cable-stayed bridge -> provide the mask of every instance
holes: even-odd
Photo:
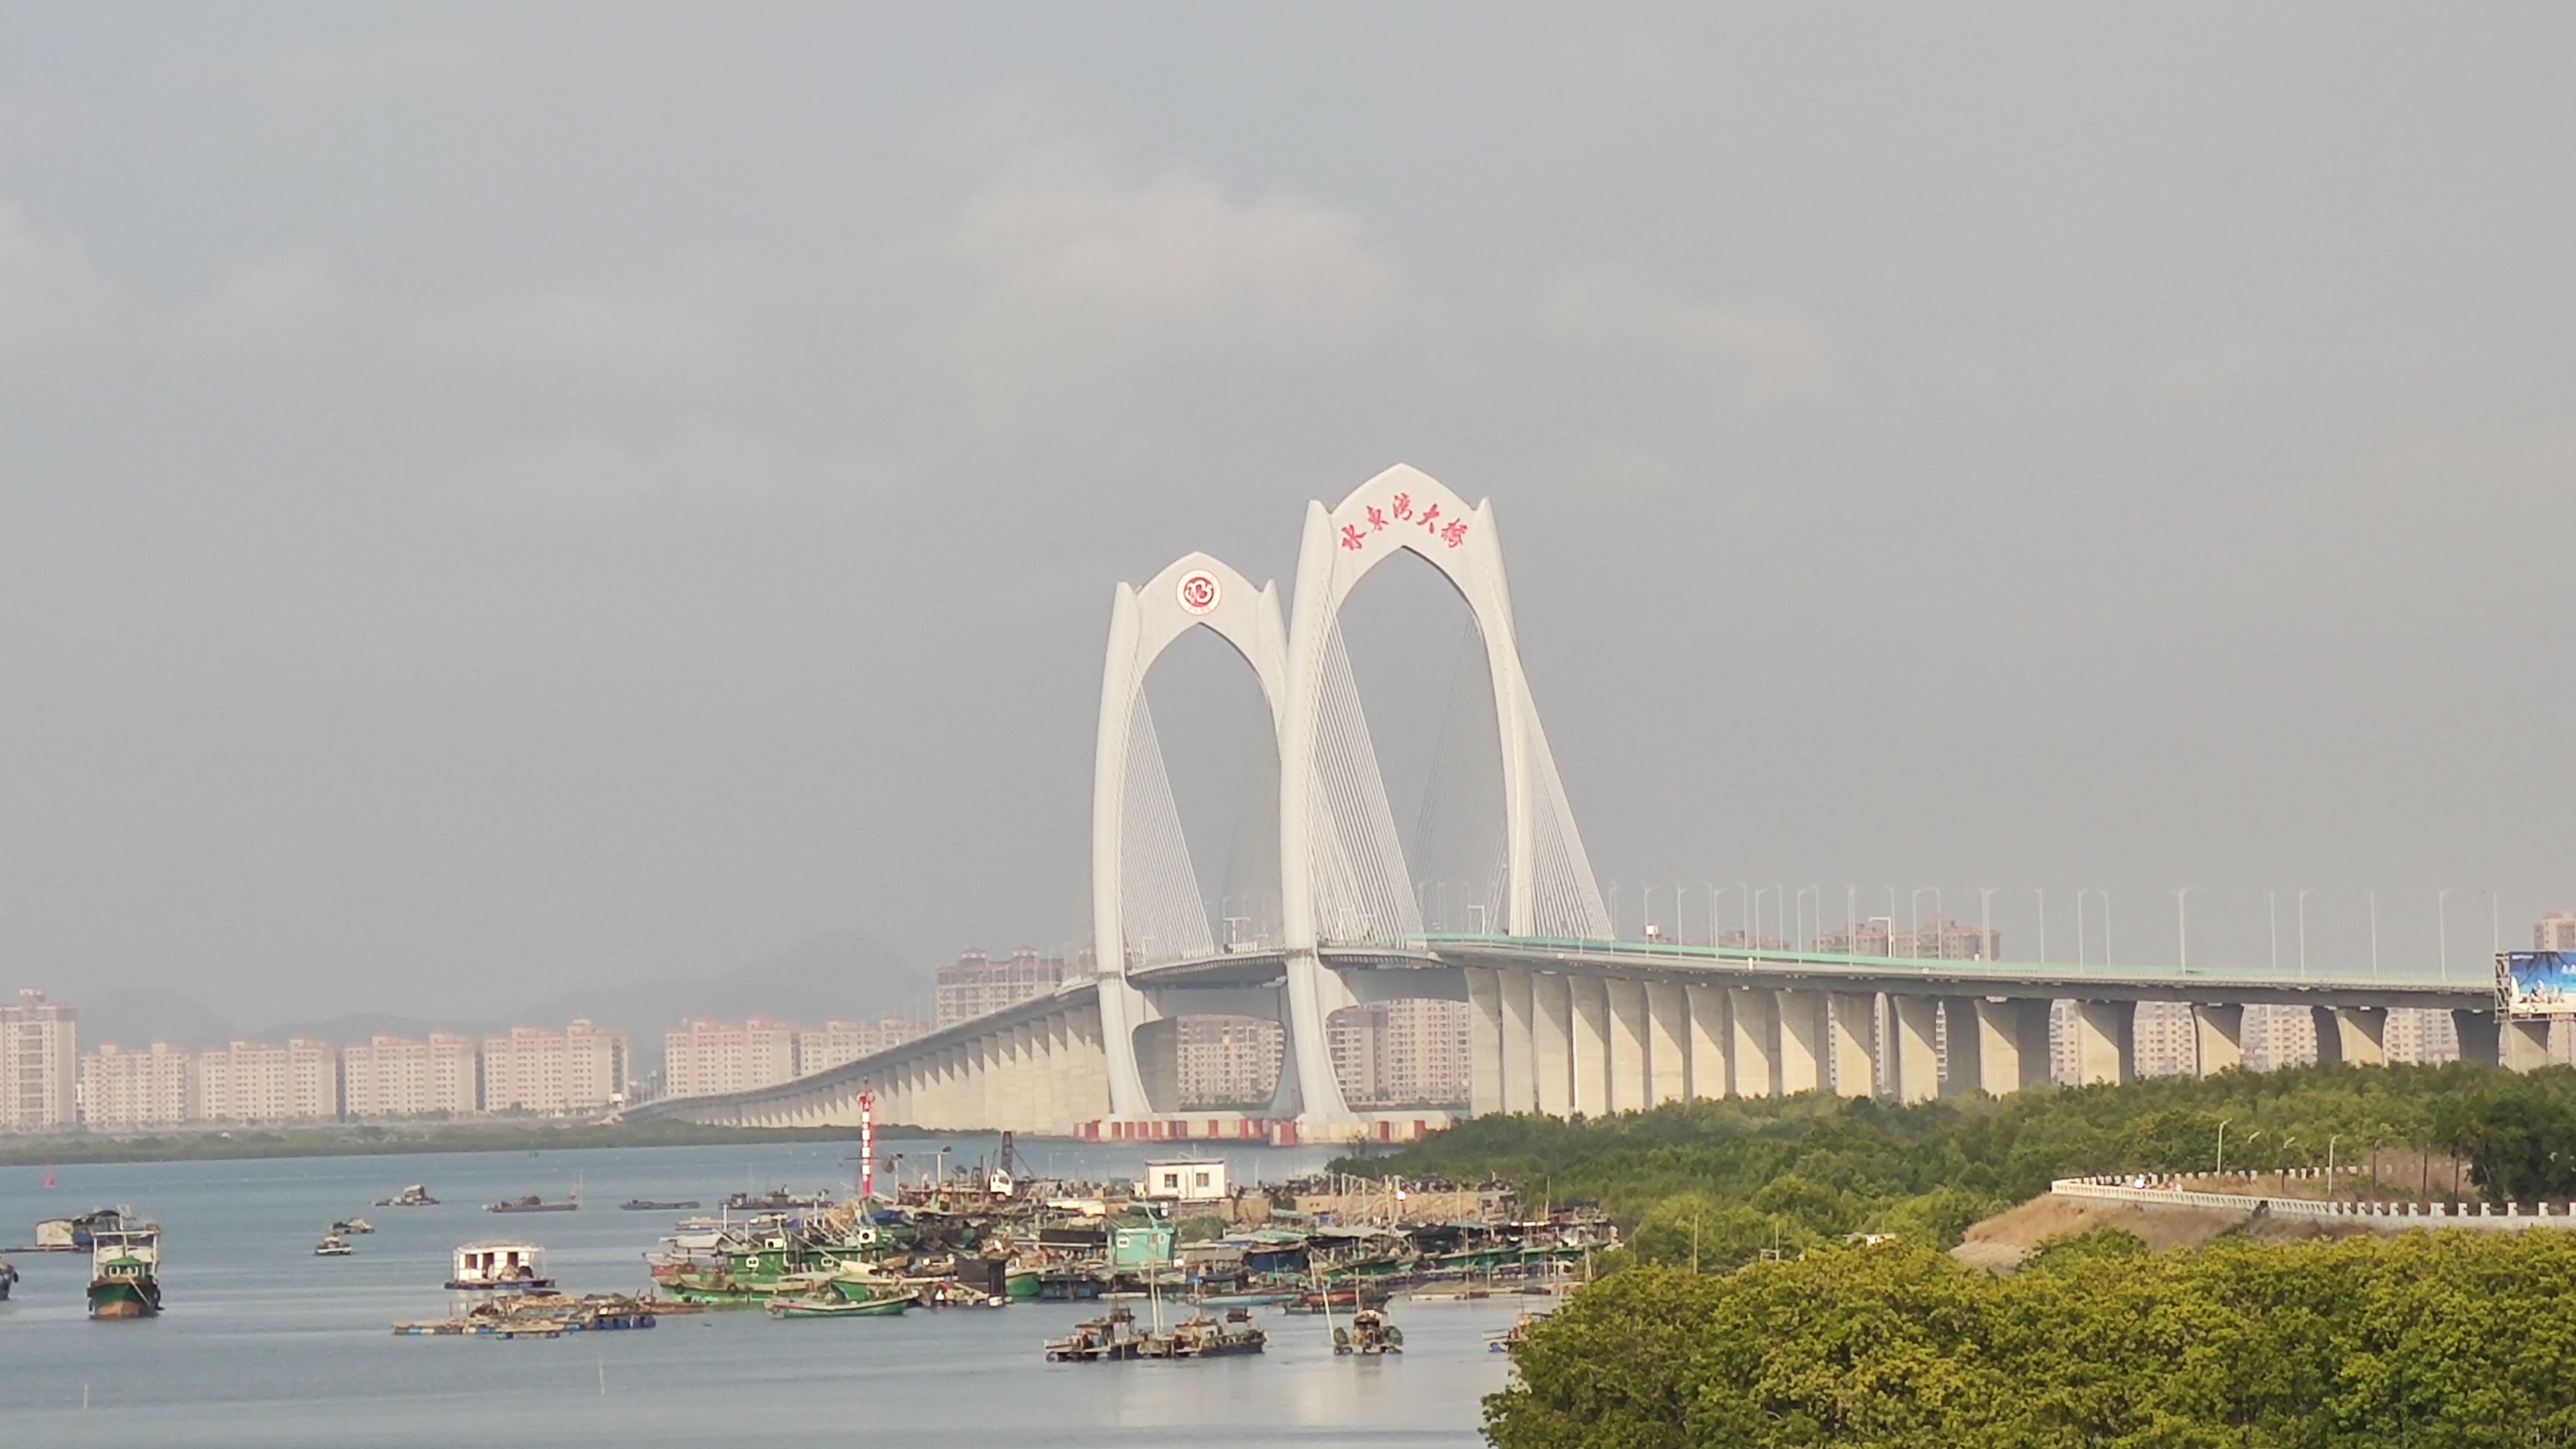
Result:
[[[1923,1101],[1944,1091],[2004,1094],[2049,1076],[2052,1003],[2075,1001],[2072,1047],[2084,1081],[2118,1081],[2133,1073],[2133,1014],[2139,1000],[2188,1002],[2202,1071],[2239,1064],[2247,1004],[2311,1008],[2326,1060],[2379,1062],[2390,1008],[2451,1011],[2464,1057],[2535,1067],[2547,1059],[2535,1024],[2499,1021],[2491,976],[2285,979],[2272,972],[1863,957],[1616,940],[1521,665],[1494,510],[1401,465],[1371,479],[1335,506],[1308,505],[1292,607],[1208,554],[1185,555],[1143,586],[1115,588],[1098,726],[1091,852],[1091,937],[1099,972],[1055,992],[829,1071],[748,1093],[650,1102],[627,1114],[776,1126],[856,1123],[860,1091],[875,1092],[880,1119],[946,1129],[998,1128],[1109,1139],[1404,1140],[1457,1114],[1456,1109],[1359,1106],[1331,1049],[1334,1013],[1382,1001],[1443,998],[1469,1004],[1471,1110],[1599,1114],[1684,1098],[1825,1091]],[[1472,628],[1423,811],[1409,842],[1399,830],[1342,630],[1343,605],[1371,571],[1409,554],[1439,572],[1467,607]],[[1221,891],[1206,894],[1144,689],[1149,671],[1175,643],[1203,628],[1225,641],[1253,676],[1268,724]],[[1215,1112],[1183,1105],[1178,1079],[1179,1021],[1208,1015],[1277,1022],[1286,1045],[1268,1100]]]

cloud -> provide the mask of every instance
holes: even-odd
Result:
[[[970,365],[1009,371],[1017,358],[1051,365],[1073,357],[1101,361],[1205,349],[1337,346],[1368,332],[1389,313],[1400,291],[1395,266],[1371,241],[1359,216],[1280,189],[1239,200],[1187,167],[1172,167],[1143,180],[1122,180],[1088,147],[1052,144],[1020,155],[966,201],[947,246],[972,280],[974,294],[959,336]]]
[[[1765,404],[1827,397],[1837,388],[1831,341],[1817,324],[1776,308],[1682,301],[1648,295],[1617,274],[1595,274],[1564,282],[1550,298],[1549,317],[1559,331],[1581,340],[1644,345],[1682,356],[1709,360],[1729,370],[1754,400]]]

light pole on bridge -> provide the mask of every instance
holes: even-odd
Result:
[[[2044,888],[2033,888],[2037,906],[2038,932],[2038,955],[2040,964],[2044,965],[2048,962]]]
[[[2304,980],[2307,968],[2307,939],[2305,925],[2305,903],[2313,888],[2302,888],[2296,894],[2297,963],[2299,979]]]
[[[2376,892],[2364,892],[2368,908],[2370,935],[2370,955],[2373,979],[2377,979],[2380,974],[2379,945],[2379,935],[2376,908]]]
[[[2451,888],[2443,888],[2437,891],[2437,951],[2441,977],[2446,984],[2449,976],[2449,968],[2447,948],[2447,898]]]
[[[2187,898],[2193,887],[2176,888],[2178,923],[2178,970],[2188,974],[2188,941]]]

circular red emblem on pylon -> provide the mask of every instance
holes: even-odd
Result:
[[[1203,616],[1211,612],[1218,605],[1221,593],[1218,578],[1207,570],[1195,570],[1182,577],[1178,584],[1178,600],[1183,610],[1194,616]]]

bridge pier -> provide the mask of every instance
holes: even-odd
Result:
[[[1779,1023],[1779,1084],[1783,1096],[1825,1089],[1829,1032],[1827,997],[1819,991],[1784,989],[1775,994]]]
[[[1935,1099],[1939,1094],[1939,1066],[1937,1050],[1937,999],[1929,996],[1899,995],[1889,998],[1893,1020],[1891,1073],[1899,1101],[1909,1105]]]
[[[1571,1038],[1571,1063],[1575,1112],[1588,1118],[1603,1116],[1609,1109],[1609,1005],[1606,984],[1600,977],[1572,976],[1567,978],[1574,1016]]]
[[[2320,1064],[2386,1065],[2385,1038],[2386,1010],[2360,1007],[2310,1008],[2315,1023]]]
[[[1640,1110],[1651,1104],[1653,1080],[1647,1056],[1646,989],[1642,982],[1612,978],[1604,981],[1607,1009],[1605,1102],[1612,1113]]]
[[[1470,1011],[1469,1040],[1469,1107],[1473,1116],[1505,1111],[1502,986],[1499,972],[1471,968],[1463,972]]]
[[[1746,1098],[1765,1098],[1773,1095],[1777,1022],[1777,993],[1763,988],[1736,986],[1726,990],[1733,1024],[1728,1055],[1733,1095]]]
[[[2519,1019],[2505,1021],[2502,1035],[2504,1068],[2518,1072],[2538,1071],[2550,1065],[2550,1021],[2543,1019]]]
[[[1560,973],[1533,973],[1533,1072],[1538,1112],[1563,1119],[1575,1111],[1574,1080],[1571,1068],[1574,1030],[1571,977]]]
[[[2074,1023],[2077,1084],[2124,1083],[2134,1078],[2134,1002],[2124,1001],[2078,1001]]]
[[[1984,1038],[1977,1009],[1982,1003],[1973,998],[1946,997],[1939,1000],[1947,1069],[1941,1085],[1941,1095],[1946,1098],[1972,1098],[1984,1090]]]
[[[1498,972],[1502,1014],[1501,1067],[1503,1082],[1503,1112],[1534,1113],[1540,1110],[1535,1074],[1537,1067],[1534,1038],[1533,973],[1522,969]]]
[[[1828,995],[1831,1082],[1836,1095],[1848,1098],[1868,1098],[1877,1096],[1877,1056],[1875,1046],[1876,997],[1872,995],[1837,993]]]
[[[1722,986],[1692,983],[1682,987],[1687,1011],[1687,1033],[1689,1045],[1689,1094],[1695,1099],[1720,1099],[1730,1093],[1729,1049],[1731,1033]]]
[[[2198,1075],[2207,1076],[2226,1070],[2241,1070],[2243,1065],[2243,1006],[2194,1003],[2191,1008]]]
[[[1691,1071],[1689,1006],[1683,985],[1656,981],[1645,986],[1648,1023],[1649,1106],[1682,1100],[1688,1097]]]

